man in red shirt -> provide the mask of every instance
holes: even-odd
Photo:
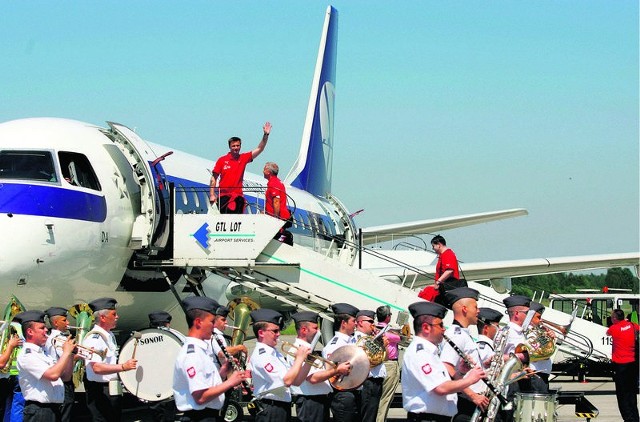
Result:
[[[253,161],[265,148],[271,128],[271,124],[267,121],[263,127],[263,136],[258,146],[250,152],[240,154],[241,144],[241,139],[237,137],[233,137],[228,140],[230,152],[217,160],[212,172],[210,184],[210,203],[213,204],[218,200],[220,212],[224,214],[242,214],[244,211],[244,206],[245,202],[242,188],[243,184],[244,172],[247,164]],[[215,190],[217,182],[218,184],[218,196],[216,196]]]
[[[460,280],[459,267],[456,255],[453,250],[447,247],[445,238],[440,235],[436,235],[431,241],[431,245],[434,252],[438,253],[438,260],[436,266],[436,270],[434,278],[434,286],[441,292],[434,301],[448,307],[444,296],[445,291],[454,289],[460,287],[467,287],[466,280]]]
[[[607,335],[612,336],[612,358],[614,369],[614,373],[613,378],[615,385],[618,407],[624,422],[639,422],[639,415],[637,403],[639,367],[637,356],[638,349],[637,334],[639,325],[625,320],[624,313],[621,309],[616,309],[612,311],[611,318],[612,324],[607,331]]]
[[[287,207],[287,197],[285,187],[282,182],[277,176],[279,171],[278,164],[271,162],[267,162],[264,167],[263,174],[267,181],[267,189],[265,193],[265,213],[287,222],[280,231],[274,238],[290,245],[293,245],[293,238],[291,233],[285,229],[291,226],[290,220],[291,215]]]

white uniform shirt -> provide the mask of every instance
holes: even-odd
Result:
[[[329,342],[323,349],[322,354],[323,357],[330,360],[331,353],[338,348],[342,346],[351,344],[355,344],[355,338],[346,334],[339,332],[335,332],[333,338]]]
[[[61,331],[56,329],[52,329],[46,341],[44,348],[45,352],[50,356],[55,357],[53,358],[59,359],[62,353],[62,346],[67,339],[67,336],[64,336]],[[59,337],[65,341],[59,341],[54,344],[54,339]]]
[[[86,360],[86,376],[89,381],[100,382],[108,382],[117,379],[117,373],[102,375],[96,374],[93,370],[92,364],[96,362],[110,364],[117,364],[117,346],[114,335],[110,332],[97,325],[96,324],[83,340],[82,345],[97,351],[108,351],[104,360],[94,352],[90,360]]]
[[[50,381],[42,378],[43,374],[52,366],[57,362],[54,357],[47,355],[41,347],[29,342],[25,342],[17,358],[17,365],[19,372],[19,382],[21,390],[25,400],[36,401],[40,403],[62,403],[64,399],[64,386],[61,377],[54,381]]]
[[[291,391],[287,387],[283,393],[275,394],[271,393],[263,394],[265,392],[285,385],[283,379],[290,367],[283,355],[276,349],[261,342],[257,342],[249,361],[249,368],[251,371],[254,390],[254,396],[278,401],[291,402]]]
[[[310,383],[310,382],[306,380],[298,387],[293,385],[290,387],[292,394],[297,395],[311,396],[312,395],[325,395],[331,393],[333,390],[328,380],[315,384]],[[296,338],[293,346],[299,347],[301,346],[310,347],[310,344],[302,339]],[[308,377],[317,372],[325,370],[325,368],[317,368],[312,365],[307,377]],[[290,365],[293,365],[294,357],[286,355],[286,358]]]
[[[225,394],[221,394],[217,397],[204,404],[197,404],[192,395],[193,392],[207,389],[213,386],[221,384],[222,380],[214,362],[213,351],[204,340],[191,337],[186,337],[185,341],[180,351],[177,356],[174,366],[173,383],[173,390],[176,406],[180,411],[197,410],[201,410],[206,408],[221,409],[224,403],[225,398]]]
[[[473,340],[469,332],[468,328],[464,328],[457,324],[453,324],[446,330],[445,335],[457,345],[460,350],[461,350],[477,364],[482,365],[482,361],[477,345]],[[448,342],[444,341],[440,357],[443,362],[451,364],[455,369],[455,379],[463,378],[464,376],[459,370],[465,366],[461,357]],[[486,385],[481,379],[479,381],[470,386],[471,390],[477,393],[483,393],[486,389]],[[467,372],[470,369],[465,368]]]
[[[510,321],[508,324],[507,339],[504,354],[515,353],[516,346],[525,342],[525,338],[524,336],[522,327],[515,323]]]
[[[479,335],[477,340],[478,348],[479,353],[485,369],[489,369],[490,363],[486,363],[491,359],[492,359],[495,353],[493,340],[488,337],[483,335]]]
[[[369,378],[383,378],[387,376],[386,368],[383,362],[380,364],[370,369],[369,376]],[[361,339],[360,338],[368,336],[368,335],[363,333],[359,331],[355,331],[354,336],[355,341],[357,344],[357,341]]]
[[[426,339],[416,336],[404,353],[402,368],[402,381],[403,407],[407,412],[422,413],[431,413],[446,416],[454,416],[457,412],[457,394],[439,395],[431,391],[444,382],[451,380],[448,372],[438,355],[438,348]]]

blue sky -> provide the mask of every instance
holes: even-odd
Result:
[[[528,208],[528,217],[442,232],[463,261],[492,260],[638,251],[639,247],[638,48],[638,1],[450,1],[381,2],[345,0],[332,3],[339,10],[339,23],[333,192],[353,211],[366,208],[356,221],[364,226],[518,207]],[[213,159],[225,152],[228,136],[241,136],[248,147],[258,142],[263,121],[270,120],[274,127],[268,147],[258,161],[275,161],[288,170],[297,156],[326,3],[317,1],[188,1],[111,1],[71,2],[0,2],[0,50],[3,58],[0,85],[0,121],[33,116],[65,117],[102,125],[109,119],[136,129],[143,138]],[[249,170],[260,173],[259,162]]]

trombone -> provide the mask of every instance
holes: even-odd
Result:
[[[76,354],[84,359],[91,359],[94,353],[103,360],[105,359],[108,350],[98,350],[77,344],[74,349],[72,353]],[[61,349],[63,345],[70,338],[63,336],[58,336],[53,339],[52,342],[55,349]]]
[[[328,364],[333,367],[337,366],[335,362],[331,361],[320,356],[309,354],[305,360],[305,363],[319,369],[324,369],[324,364]],[[294,357],[298,347],[291,343],[285,341],[282,345],[281,349],[283,353],[289,356]]]

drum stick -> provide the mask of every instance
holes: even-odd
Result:
[[[135,340],[133,351],[131,359],[135,359],[135,357],[139,340],[142,338],[142,334],[141,333],[137,331],[133,331],[132,334],[132,336]]]

